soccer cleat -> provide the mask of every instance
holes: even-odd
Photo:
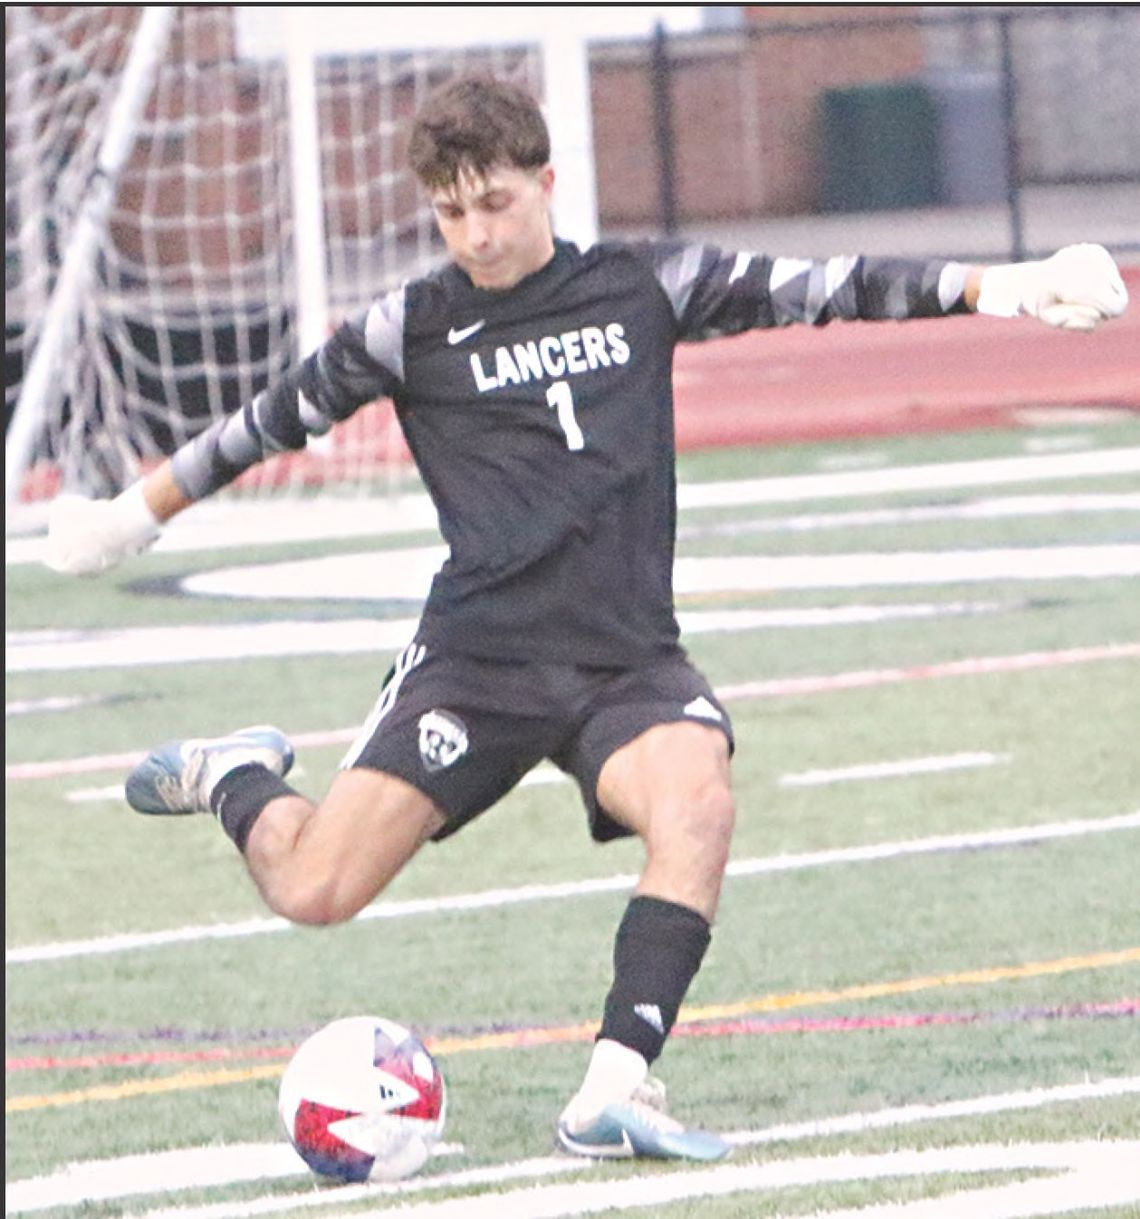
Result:
[[[211,811],[210,797],[218,781],[235,768],[252,763],[261,764],[278,776],[286,775],[293,763],[295,753],[288,739],[277,729],[269,726],[254,726],[223,737],[167,742],[153,750],[128,776],[125,787],[126,801],[136,811],[149,814],[185,814]]]
[[[628,1158],[637,1157],[711,1162],[725,1158],[731,1149],[730,1144],[718,1135],[700,1130],[688,1129],[665,1112],[665,1089],[659,1081],[649,1077],[626,1101],[606,1105],[593,1118],[578,1126],[564,1115],[557,1125],[556,1142],[562,1149],[573,1154],[593,1158]]]

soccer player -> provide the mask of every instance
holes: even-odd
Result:
[[[616,933],[612,984],[583,1083],[557,1120],[557,1141],[569,1152],[596,1157],[638,1155],[710,1160],[726,1155],[728,1143],[665,1114],[661,1087],[649,1076],[709,944],[733,829],[730,716],[680,646],[671,587],[676,509],[672,361],[676,343],[792,323],[934,317],[971,311],[1033,315],[1062,328],[1087,330],[1124,311],[1127,294],[1112,259],[1100,246],[1070,246],[1046,260],[984,267],[946,261],[840,257],[820,261],[731,252],[687,242],[603,242],[585,251],[555,238],[549,216],[554,180],[547,129],[535,100],[509,83],[465,76],[435,92],[413,122],[409,160],[428,193],[451,261],[442,269],[383,296],[239,412],[214,424],[112,501],[57,500],[49,528],[49,563],[59,571],[95,573],[150,544],[162,523],[273,453],[300,447],[377,397],[390,397],[437,512],[450,555],[435,577],[415,637],[399,656],[327,794],[316,805],[285,782],[293,751],[280,731],[266,727],[160,745],[127,778],[127,800],[144,814],[214,812],[271,910],[298,923],[328,924],[350,919],[375,898],[427,840],[445,838],[497,802],[542,758],[576,778],[596,841],[635,833],[645,844],[644,868]]]

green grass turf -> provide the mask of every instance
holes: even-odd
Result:
[[[681,1116],[717,1128],[757,1128],[891,1106],[963,1098],[1140,1073],[1136,1018],[1012,1019],[1011,1012],[1133,1000],[1140,994],[1140,964],[1092,965],[1096,954],[1140,946],[1135,829],[1039,844],[902,858],[729,879],[711,951],[686,1009],[780,1002],[755,1018],[904,1017],[928,1012],[1007,1016],[969,1024],[674,1037],[660,1065]],[[596,1021],[608,979],[611,936],[625,900],[620,893],[258,935],[7,967],[8,1181],[18,1181],[69,1162],[210,1143],[276,1139],[276,1074],[244,1082],[212,1082],[210,1073],[283,1063],[250,1056],[250,1046],[287,1051],[307,1030],[332,1017],[370,1010],[406,1021],[437,1037],[500,1024],[567,1026]],[[850,691],[736,701],[737,860],[1136,812],[1140,778],[1134,739],[1140,708],[1140,662],[1121,659],[1058,668],[908,682]],[[73,804],[67,794],[122,783],[121,770],[7,783],[7,947],[265,917],[234,850],[208,818],[140,819],[115,798]],[[695,599],[681,608],[824,606],[969,601],[993,603],[992,612],[915,621],[692,636],[689,650],[716,684],[1138,641],[1140,606],[1132,580],[1107,579],[806,591]],[[366,714],[389,656],[256,660],[8,675],[7,700],[87,693],[114,700],[60,713],[8,717],[8,763],[143,749],[157,740],[274,718],[292,733],[352,727]],[[639,845],[592,846],[571,784],[523,787],[453,841],[426,849],[385,895],[395,900],[637,872]],[[537,1047],[455,1051],[443,1058],[452,1101],[446,1138],[464,1143],[465,1156],[432,1163],[431,1173],[549,1153],[551,1121],[582,1072],[587,1041]],[[153,578],[235,562],[234,552],[146,556],[110,579],[71,582],[27,566],[7,570],[9,629],[176,625],[290,616],[359,617],[360,604],[249,604],[148,593]],[[683,538],[682,554],[780,554],[1136,542],[1134,512],[780,532],[748,530]],[[747,1150],[740,1160],[988,1142],[1140,1137],[1135,1096]],[[1020,454],[1034,433],[1001,433],[686,456],[684,474],[705,479],[813,472],[821,460],[879,452],[889,464]],[[961,1191],[978,1179],[952,1175],[734,1195],[636,1211],[666,1218],[797,1213]],[[1122,478],[1044,484],[682,514],[682,527],[994,496],[1135,490]],[[781,786],[789,773],[966,751],[1001,754],[993,767],[806,788]],[[147,1197],[146,1206],[253,1199],[310,1187],[305,1177]],[[81,1065],[79,1055],[212,1050],[234,1048],[232,1060]],[[333,772],[341,746],[302,749],[297,786],[317,795]],[[964,983],[956,974],[1082,957],[1066,970]],[[325,546],[266,546],[241,556],[251,562],[364,548],[359,539]],[[1136,444],[1137,428],[1097,428],[1096,444]],[[146,1209],[130,1201],[86,1204],[87,1216]],[[887,991],[863,1000],[836,993],[866,983]],[[57,1066],[12,1065],[32,1055],[55,1055]],[[166,1081],[169,1091],[133,1095],[145,1080]]]

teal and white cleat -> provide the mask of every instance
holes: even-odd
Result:
[[[650,1079],[627,1101],[609,1104],[581,1126],[573,1124],[564,1114],[556,1129],[556,1141],[559,1147],[572,1154],[599,1159],[612,1159],[637,1157],[711,1162],[721,1160],[729,1154],[732,1145],[718,1135],[706,1131],[687,1128],[664,1111],[664,1089],[657,1081]]]
[[[211,811],[210,797],[218,781],[233,770],[246,764],[261,764],[278,776],[285,776],[294,762],[294,751],[288,739],[276,728],[264,725],[243,729],[224,737],[167,742],[154,749],[128,776],[125,787],[126,801],[136,811],[149,814],[187,814]]]

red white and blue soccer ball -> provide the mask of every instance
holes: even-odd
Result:
[[[419,1171],[443,1132],[446,1104],[445,1083],[437,1064],[418,1037],[403,1025],[380,1017],[358,1016],[332,1021],[303,1042],[290,1061],[281,1080],[278,1105],[281,1118],[293,1147],[315,1173],[344,1182],[398,1179]]]

